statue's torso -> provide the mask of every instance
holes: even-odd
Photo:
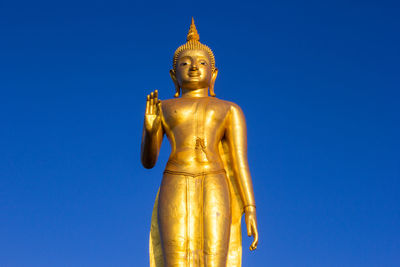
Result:
[[[191,173],[195,173],[220,170],[224,168],[220,157],[218,145],[224,135],[231,105],[230,102],[221,100],[214,97],[203,97],[201,98],[181,98],[165,100],[162,101],[162,118],[163,128],[171,144],[171,154],[166,169],[174,171],[179,171]]]

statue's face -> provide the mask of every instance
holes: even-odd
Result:
[[[192,90],[202,88],[208,88],[210,85],[212,74],[211,62],[208,54],[206,51],[199,49],[195,49],[191,50],[186,50],[182,52],[179,56],[176,67],[176,78],[178,83],[181,88],[186,89]]]

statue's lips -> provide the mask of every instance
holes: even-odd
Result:
[[[200,75],[200,73],[196,71],[197,72],[189,72],[189,77],[199,77]]]

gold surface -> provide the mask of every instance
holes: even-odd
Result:
[[[180,98],[159,101],[157,90],[147,96],[147,100],[141,151],[141,159],[144,167],[151,168],[155,165],[164,134],[166,135],[171,145],[171,153],[165,169],[162,181],[154,206],[151,223],[150,240],[150,267],[173,266],[241,266],[241,217],[244,211],[248,235],[255,238],[249,250],[257,249],[258,235],[255,203],[252,183],[248,167],[247,156],[246,126],[244,116],[239,106],[231,102],[216,98],[213,90],[218,71],[215,67],[215,60],[211,49],[199,42],[199,36],[192,20],[186,43],[176,50],[173,60],[173,68],[170,72],[176,91],[175,96]]]

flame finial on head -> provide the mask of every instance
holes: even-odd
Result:
[[[187,42],[176,49],[173,59],[173,69],[176,70],[176,64],[180,53],[185,50],[195,49],[199,49],[203,50],[207,52],[210,58],[211,66],[212,70],[216,69],[215,68],[215,59],[214,55],[212,51],[207,45],[200,43],[199,39],[200,39],[198,32],[194,23],[194,20],[192,16],[192,20],[191,25],[189,31],[187,35]]]
[[[198,33],[194,22],[194,18],[192,16],[192,21],[190,27],[187,37],[187,41],[192,41],[190,40],[199,41],[200,39],[199,35]]]

